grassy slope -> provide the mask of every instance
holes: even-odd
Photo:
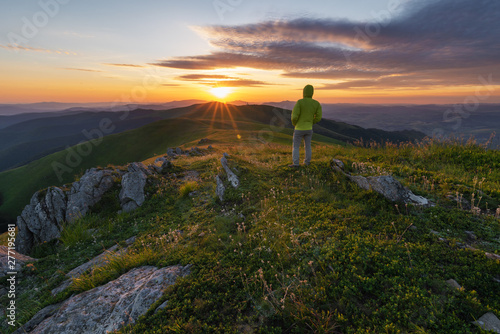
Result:
[[[470,200],[474,195],[483,211],[500,207],[500,153],[471,145],[429,143],[418,146],[410,145],[366,148],[316,144],[312,166],[296,170],[286,167],[290,159],[289,146],[243,141],[239,143],[223,129],[214,134],[217,142],[211,154],[201,157],[183,157],[174,161],[175,174],[151,178],[147,191],[150,195],[143,207],[130,214],[117,214],[117,192],[111,195],[90,215],[65,230],[60,243],[43,244],[32,254],[40,259],[21,280],[20,287],[30,289],[21,294],[18,300],[20,322],[26,321],[41,307],[69,297],[73,291],[80,292],[105,283],[134,267],[146,264],[158,265],[193,264],[192,273],[167,290],[153,308],[133,326],[126,327],[121,333],[284,333],[480,333],[471,322],[490,310],[500,317],[500,284],[493,279],[500,279],[500,263],[485,256],[484,251],[500,253],[500,222],[491,215],[478,216],[458,208],[459,204],[446,198],[447,193],[458,193]],[[416,193],[426,196],[437,203],[436,207],[426,209],[396,205],[373,192],[362,190],[331,170],[330,161],[333,156],[343,160],[351,172],[367,175],[381,169],[396,176]],[[74,282],[73,288],[54,298],[48,292],[64,279],[61,275],[113,244],[133,235],[138,236],[132,252]],[[214,176],[221,171],[219,159],[224,151],[230,154],[229,163],[240,177],[241,185],[236,191],[229,186],[225,202],[221,204],[214,194]],[[188,186],[198,189],[193,196],[181,196],[187,193],[183,174],[191,169],[200,172],[200,180]],[[443,282],[451,277],[464,287],[455,291]],[[154,315],[154,308],[166,300],[168,306]],[[474,231],[477,241],[467,240],[465,231]],[[462,249],[459,245],[467,242],[478,250]],[[88,228],[95,228],[92,236],[84,231]]]
[[[83,174],[86,169],[97,166],[105,166],[109,164],[124,164],[128,162],[144,160],[160,152],[165,152],[166,148],[183,144],[190,143],[195,147],[197,140],[218,129],[223,131],[219,135],[222,139],[229,138],[235,138],[238,132],[244,137],[261,138],[266,141],[272,142],[289,143],[292,133],[291,129],[281,129],[283,133],[273,132],[263,121],[270,120],[267,109],[260,109],[256,112],[251,113],[252,117],[245,117],[245,113],[239,114],[236,108],[230,110],[235,114],[233,123],[227,110],[220,104],[211,104],[208,109],[206,105],[196,105],[192,107],[175,109],[171,112],[184,115],[186,118],[158,121],[140,128],[105,137],[100,145],[94,145],[90,154],[82,158],[82,162],[70,172],[64,173],[62,183],[58,178],[52,166],[55,161],[65,165],[69,151],[60,151],[15,169],[0,173],[0,192],[5,200],[0,207],[0,218],[4,217],[2,222],[12,221],[20,213],[35,191],[51,186],[59,186],[65,183],[72,182],[75,176]],[[314,140],[329,143],[339,143],[339,141],[319,135],[315,135]],[[155,115],[161,115],[162,111],[157,111]],[[74,146],[73,151],[78,149]]]

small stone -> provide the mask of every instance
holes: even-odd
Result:
[[[160,310],[165,308],[167,306],[168,300],[164,302],[159,306],[157,308],[155,311],[155,314]]]
[[[488,312],[478,319],[477,321],[473,322],[476,325],[485,330],[494,331],[492,332],[500,333],[500,321],[493,313],[489,312]]]
[[[494,254],[495,253],[490,253],[486,252],[485,254],[487,258],[494,260],[500,260],[500,255]]]
[[[450,279],[445,282],[451,287],[456,289],[460,289],[462,288],[458,283],[457,281],[453,279]]]
[[[418,230],[417,226],[413,225],[410,227],[410,231],[411,230],[415,231]]]
[[[477,240],[477,238],[475,234],[473,233],[475,232],[469,231],[465,231],[466,236],[469,241],[473,241]]]
[[[225,188],[225,187],[222,180],[218,174],[216,177],[216,194],[219,198],[221,202],[222,202],[224,198]]]
[[[174,150],[177,152],[175,153],[179,155],[183,153],[182,149],[178,147]]]
[[[332,163],[336,166],[340,168],[342,170],[346,169],[345,168],[345,167],[344,163],[340,160],[336,159],[332,159]]]

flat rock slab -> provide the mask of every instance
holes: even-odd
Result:
[[[50,334],[54,333],[77,334],[102,334],[115,331],[128,324],[133,323],[150,308],[150,306],[160,298],[167,287],[175,283],[178,277],[183,277],[189,274],[189,265],[184,267],[179,265],[159,269],[152,266],[147,266],[136,268],[108,283],[72,297],[65,301],[54,314],[44,320],[29,333],[34,334]]]
[[[473,323],[475,324],[481,328],[485,330],[494,331],[492,332],[500,333],[500,320],[492,313],[490,312],[485,314],[476,321]]]

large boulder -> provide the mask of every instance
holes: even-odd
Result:
[[[424,197],[413,194],[410,190],[405,187],[391,175],[373,176],[367,177],[354,175],[344,172],[344,165],[342,161],[333,158],[332,163],[333,169],[345,175],[350,180],[355,183],[361,188],[367,190],[373,190],[379,193],[388,199],[395,202],[401,202],[415,204],[413,205],[428,206],[432,204]]]
[[[120,201],[123,211],[127,212],[131,212],[139,207],[144,203],[145,199],[144,187],[146,186],[147,176],[151,174],[151,172],[144,164],[140,163],[133,163],[128,166],[128,171],[122,178],[121,184],[122,188],[119,195]]]
[[[86,171],[79,181],[73,183],[72,187],[67,196],[68,198],[66,214],[66,221],[71,222],[85,215],[93,205],[100,201],[105,192],[111,189],[114,183],[112,170],[105,169],[101,170],[94,168]]]
[[[16,250],[24,254],[29,252],[34,245],[52,240],[56,238],[60,237],[60,231],[66,215],[67,209],[67,202],[66,194],[60,188],[52,187],[47,189],[45,195],[41,192],[36,192],[32,197],[29,204],[25,207],[21,214],[17,219],[18,233],[16,239]]]
[[[134,323],[143,314],[160,298],[167,287],[175,283],[178,277],[183,277],[189,274],[189,266],[173,266],[159,269],[151,266],[145,266],[134,269],[114,280],[104,285],[71,297],[65,301],[61,306],[57,305],[57,311],[37,325],[30,333],[35,334],[63,333],[70,334],[102,334],[115,331],[130,323]]]

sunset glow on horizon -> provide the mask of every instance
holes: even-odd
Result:
[[[188,6],[185,2],[129,1],[74,1],[49,0],[38,2],[21,2],[3,3],[0,15],[0,103],[29,103],[46,101],[69,102],[100,102],[129,101],[133,103],[157,103],[186,99],[265,102],[301,99],[303,85],[312,84],[315,88],[315,98],[326,103],[410,103],[414,104],[465,103],[472,97],[482,103],[500,103],[500,56],[495,46],[500,32],[500,6],[497,1],[449,0],[423,1],[411,0],[358,0],[348,3],[338,0],[327,3],[317,0],[305,3],[298,1],[192,1]]]

